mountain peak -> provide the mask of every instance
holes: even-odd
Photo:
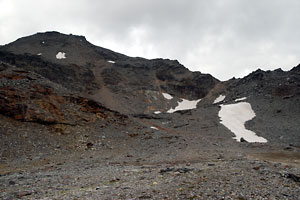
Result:
[[[0,59],[7,62],[34,72],[41,75],[46,78],[65,87],[72,92],[80,94],[84,96],[88,95],[96,101],[99,101],[109,108],[124,113],[149,113],[153,112],[150,107],[159,109],[164,107],[161,103],[161,92],[166,92],[181,98],[196,100],[204,97],[219,81],[210,75],[190,71],[176,60],[164,59],[161,58],[149,60],[144,58],[130,57],[124,55],[89,43],[83,36],[68,35],[53,31],[51,32],[39,33],[18,39],[18,40],[0,48]],[[128,100],[139,106],[135,106],[127,104]],[[149,106],[143,103],[149,101]]]
[[[92,63],[99,59],[110,60],[122,59],[126,58],[126,56],[112,51],[101,47],[96,46],[88,42],[84,36],[79,36],[71,34],[68,35],[54,31],[49,32],[37,33],[36,34],[24,37],[17,40],[16,41],[1,47],[1,50],[7,51],[16,54],[20,55],[27,54],[36,56],[40,56],[41,58],[51,62],[62,64],[76,64],[85,65],[89,63]],[[58,54],[63,54],[66,59],[58,58],[57,57]]]

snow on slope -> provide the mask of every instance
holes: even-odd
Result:
[[[215,99],[213,103],[214,104],[222,102],[225,98],[226,96],[225,95],[221,95]]]
[[[66,59],[66,56],[64,52],[58,52],[56,56],[57,59]]]
[[[170,95],[171,94],[166,93],[162,93],[162,95],[163,95],[165,99],[170,100],[174,98]]]
[[[266,143],[267,141],[265,138],[257,136],[255,132],[246,129],[245,126],[245,122],[246,122],[252,119],[256,116],[250,104],[246,102],[240,102],[238,103],[226,105],[221,105],[221,109],[219,112],[220,122],[236,135],[234,138],[238,141],[242,138],[249,142],[253,142]]]
[[[197,105],[197,103],[201,101],[201,99],[197,100],[192,100],[192,101],[184,99],[181,99],[181,100],[176,103],[178,103],[177,107],[173,109],[173,108],[170,109],[166,112],[169,113],[173,113],[177,111],[184,110],[186,110],[195,109]],[[163,95],[165,99],[169,100],[173,99],[173,96],[169,95],[171,94],[166,93],[162,93],[162,95]],[[155,111],[154,114],[159,114],[162,112],[160,111]]]
[[[176,108],[168,110],[167,113],[173,113],[180,110],[186,110],[195,109],[197,105],[197,103],[201,101],[201,99],[197,100],[192,100],[192,101],[184,99],[180,99],[183,101],[178,102],[178,106]]]

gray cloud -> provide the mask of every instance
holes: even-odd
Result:
[[[42,31],[55,30],[63,32],[84,35],[93,43],[132,56],[138,56],[150,58],[160,57],[177,59],[188,68],[206,73],[210,73],[220,79],[224,80],[234,76],[239,77],[245,75],[259,67],[263,69],[272,69],[280,67],[284,69],[289,69],[300,62],[300,48],[298,44],[300,40],[300,15],[299,11],[300,5],[299,0],[255,0],[251,1],[233,0],[191,0],[187,1],[181,0],[128,0],[124,1],[114,0],[81,0],[75,1],[67,0],[63,1],[31,0],[24,1],[12,0],[0,0],[0,44],[8,43],[20,37]]]

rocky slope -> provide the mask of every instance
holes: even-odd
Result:
[[[89,43],[83,36],[67,35],[56,32],[45,32],[22,38],[0,48],[0,199],[7,199],[297,199],[300,195],[299,185],[300,165],[300,65],[287,72],[281,70],[269,71],[258,70],[241,79],[232,79],[222,83],[210,75],[197,72],[191,72],[177,61],[165,59],[155,59],[151,60],[129,57]],[[256,117],[246,122],[244,127],[267,139],[268,143],[258,143],[238,142],[231,138],[235,135],[220,122],[219,113],[222,106],[236,104],[240,102],[250,103]],[[169,112],[173,108],[182,103],[187,103],[197,99],[194,109]],[[215,101],[221,95],[221,101]]]
[[[265,71],[258,69],[242,79],[234,79],[230,80],[226,83],[221,83],[226,85],[224,89],[218,93],[227,96],[224,100],[227,103],[236,103],[235,100],[239,98],[245,98],[247,102],[250,102],[252,107],[256,114],[256,118],[250,121],[245,125],[251,130],[253,130],[261,136],[265,137],[273,144],[284,144],[294,146],[300,146],[300,119],[299,115],[300,111],[300,73],[299,75],[300,64],[289,71],[283,71],[279,69],[272,71]]]
[[[0,107],[0,113],[4,115],[12,117],[14,119],[29,122],[37,122],[43,124],[63,124],[74,125],[86,122],[94,121],[97,119],[106,119],[116,117],[127,118],[116,112],[110,110],[102,106],[101,104],[89,99],[80,96],[74,95],[65,88],[58,84],[52,82],[40,75],[33,72],[29,71],[6,64],[2,63],[0,65],[1,74],[0,75],[1,79],[0,100],[1,100]]]

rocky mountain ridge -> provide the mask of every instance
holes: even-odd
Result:
[[[40,74],[46,78],[59,84],[73,92],[81,94],[97,101],[101,102],[108,107],[126,114],[139,113],[150,113],[155,109],[163,109],[159,106],[163,98],[160,97],[159,101],[155,101],[152,97],[158,95],[157,92],[166,92],[178,97],[190,99],[198,99],[204,97],[210,89],[214,87],[218,80],[209,75],[198,72],[191,72],[177,61],[173,61],[165,59],[157,59],[149,60],[141,58],[133,58],[99,47],[93,45],[86,41],[84,37],[70,35],[70,36],[54,32],[47,32],[19,39],[12,43],[1,47],[0,59],[2,61]],[[67,58],[59,59],[55,56],[60,52],[65,54]],[[132,101],[133,106],[127,104]],[[142,105],[137,107],[133,105],[138,105]],[[144,102],[148,102],[147,106]]]

